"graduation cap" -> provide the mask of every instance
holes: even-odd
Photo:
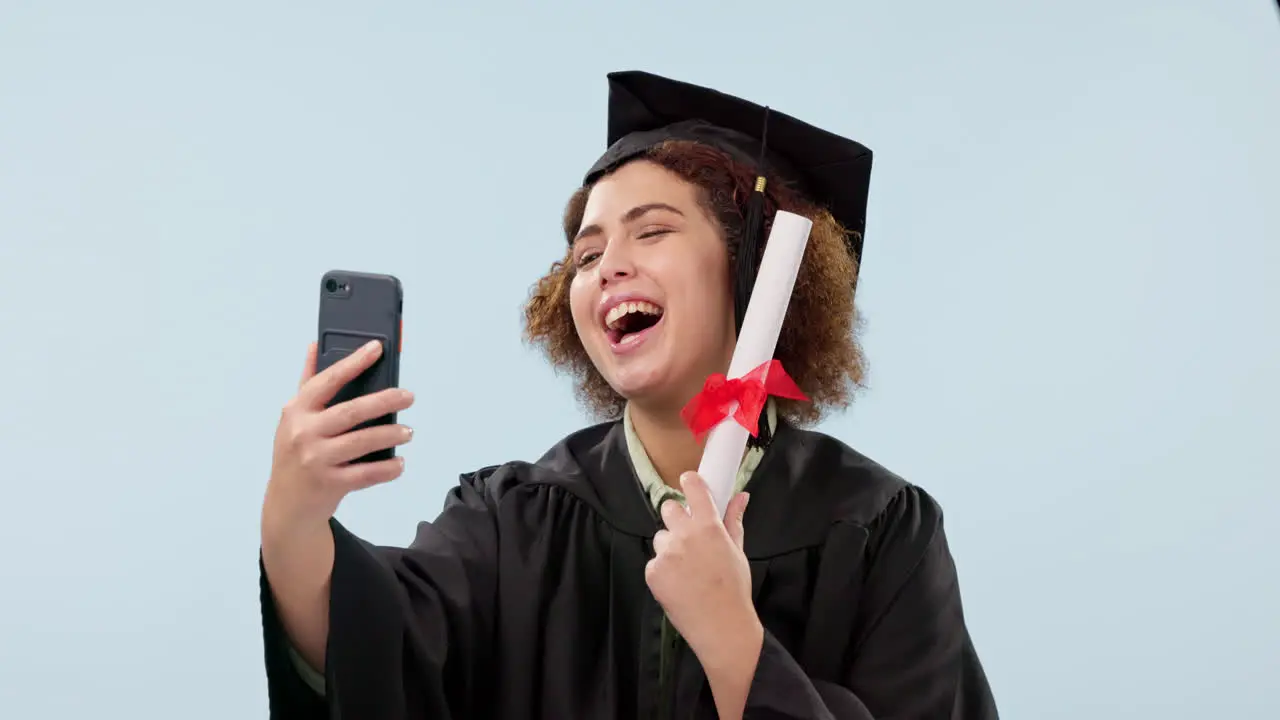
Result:
[[[694,141],[720,150],[757,171],[756,187],[747,205],[735,285],[736,320],[740,329],[763,250],[763,205],[766,173],[779,177],[813,202],[825,207],[850,233],[847,239],[850,252],[860,267],[872,157],[871,149],[787,115],[725,93],[639,71],[609,73],[608,126],[608,148],[587,173],[583,183],[589,185],[617,167],[670,140]]]

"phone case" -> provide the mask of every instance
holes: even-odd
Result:
[[[383,352],[375,364],[342,388],[330,402],[331,406],[365,395],[398,386],[401,343],[403,294],[400,281],[395,276],[331,270],[322,277],[320,287],[317,368],[317,374],[376,338],[383,342]],[[355,462],[371,462],[395,457],[394,447],[358,458]],[[396,414],[392,413],[355,426],[352,430],[397,422]]]

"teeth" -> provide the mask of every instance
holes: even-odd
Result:
[[[605,318],[605,323],[606,327],[613,329],[618,321],[628,314],[637,312],[652,315],[660,316],[663,312],[661,308],[651,303],[642,301],[620,303],[608,312]]]

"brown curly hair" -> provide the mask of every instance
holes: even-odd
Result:
[[[847,248],[847,232],[828,211],[807,200],[778,177],[767,178],[765,236],[778,208],[810,218],[814,222],[775,354],[811,402],[777,399],[779,414],[794,424],[807,425],[819,421],[829,410],[845,408],[864,381],[867,363],[857,337],[861,324],[854,302],[857,264]],[[524,309],[526,341],[539,347],[557,370],[575,377],[577,395],[587,408],[602,418],[618,418],[626,402],[595,369],[577,335],[569,304],[570,285],[575,271],[569,249],[532,288]],[[756,170],[712,147],[687,141],[668,141],[635,158],[655,162],[699,188],[701,205],[717,221],[729,248],[729,263],[735,263],[744,222],[743,207],[755,184]],[[579,230],[591,186],[583,186],[571,195],[564,213],[563,230],[569,242]]]

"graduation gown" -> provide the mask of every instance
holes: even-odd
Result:
[[[462,476],[435,522],[421,523],[409,548],[374,547],[331,520],[335,544],[324,695],[307,686],[291,658],[263,572],[260,589],[271,717],[280,719],[407,720],[411,718],[654,719],[716,718],[712,693],[697,659],[683,642],[663,653],[665,615],[645,585],[644,570],[660,520],[635,477],[621,420],[588,428],[565,438],[536,463],[513,462]],[[943,530],[941,509],[929,495],[829,436],[781,423],[747,487],[753,497],[743,523],[755,605],[766,633],[746,706],[745,718],[922,719],[984,720],[998,717],[994,700],[964,621],[956,573]]]

